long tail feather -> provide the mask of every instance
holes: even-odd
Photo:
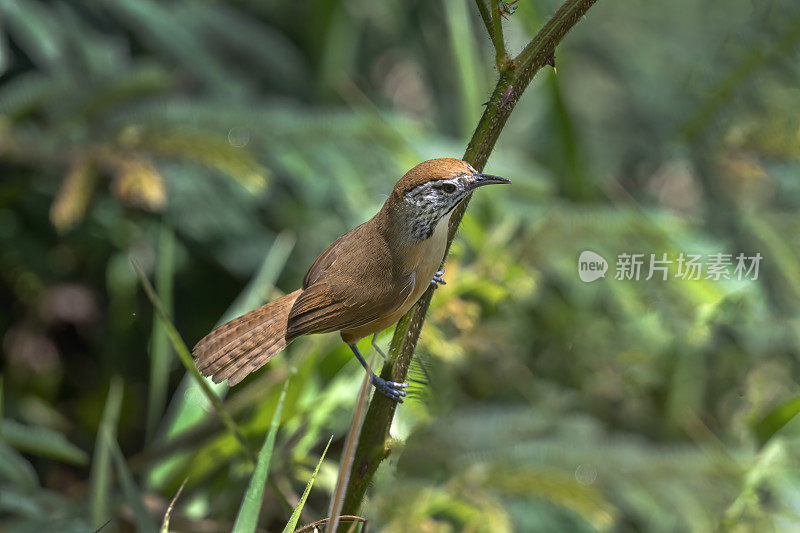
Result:
[[[197,367],[204,376],[212,376],[213,381],[217,383],[227,379],[230,386],[237,384],[247,375],[264,365],[287,346],[292,339],[286,339],[288,317],[294,303],[303,290],[297,290],[233,320],[219,327],[198,342],[193,351]]]

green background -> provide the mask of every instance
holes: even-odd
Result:
[[[514,180],[513,186],[481,189],[470,204],[423,331],[411,377],[423,378],[396,416],[391,434],[404,442],[379,471],[362,513],[380,531],[788,531],[800,528],[800,426],[797,421],[800,367],[800,4],[791,0],[599,1],[556,50],[557,76],[548,66],[537,75],[514,111],[485,170]],[[0,441],[0,528],[9,531],[66,531],[147,529],[160,519],[183,479],[189,478],[169,524],[179,531],[230,531],[253,468],[178,362],[129,261],[134,258],[152,280],[190,347],[220,321],[297,287],[312,260],[336,237],[373,215],[403,172],[428,157],[460,157],[495,83],[494,54],[474,4],[458,0],[233,1],[77,0],[72,1],[0,0],[0,334],[3,354]],[[333,439],[300,520],[324,519],[363,370],[335,334],[302,339],[227,395],[224,402],[255,450],[268,430],[284,381],[289,382],[259,524],[267,532],[282,529],[332,434]],[[761,253],[759,280],[579,281],[576,258],[591,249],[612,262],[619,253]],[[557,1],[523,0],[505,25],[507,48],[516,55],[558,5]]]

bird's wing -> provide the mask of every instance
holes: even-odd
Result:
[[[329,283],[323,279],[304,290],[290,311],[288,323],[287,338],[295,338],[300,335],[330,332],[360,327],[376,319],[396,311],[413,292],[415,285],[415,276],[410,274],[404,284],[387,284],[371,285],[368,280],[353,281],[349,280],[344,283]]]
[[[349,242],[362,240],[360,237],[366,223],[355,228],[338,239],[322,252],[309,269],[305,275],[302,284],[302,288],[305,289],[319,281],[326,271],[333,266],[338,258],[343,255],[347,255],[351,248]]]
[[[306,334],[328,332],[358,327],[397,310],[414,290],[415,278],[414,274],[397,274],[391,253],[386,242],[372,226],[374,219],[353,229],[326,249],[314,263],[304,278],[303,291],[296,301],[289,315],[287,339]]]

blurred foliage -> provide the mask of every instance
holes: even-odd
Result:
[[[486,170],[515,180],[512,188],[480,192],[470,207],[422,336],[416,366],[431,382],[399,409],[393,430],[397,449],[378,477],[362,512],[377,529],[389,531],[786,531],[800,528],[800,422],[796,421],[800,359],[800,5],[792,0],[691,2],[599,2],[557,50],[558,76],[543,70],[519,103]],[[427,157],[460,156],[493,83],[493,53],[472,2],[333,1],[289,2],[154,0],[0,0],[0,330],[3,351],[0,441],[0,529],[69,531],[150,529],[160,520],[184,480],[188,479],[168,523],[176,531],[230,531],[255,468],[173,357],[128,259],[132,257],[151,275],[181,334],[190,345],[223,319],[297,287],[311,261],[336,237],[373,214],[402,172]],[[363,371],[335,335],[304,338],[230,394],[223,403],[253,449],[259,449],[289,379],[259,523],[265,531],[283,530],[333,435],[300,518],[302,524],[324,518]],[[758,281],[599,281],[585,285],[576,274],[576,258],[585,249],[612,259],[621,253],[760,253],[764,257]],[[522,0],[505,25],[509,50],[519,50],[559,4],[553,0]]]

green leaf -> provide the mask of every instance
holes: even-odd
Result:
[[[111,487],[111,456],[112,452],[110,443],[114,442],[121,409],[123,390],[123,382],[119,376],[114,376],[111,380],[110,386],[98,432],[90,476],[89,492],[90,518],[91,522],[95,527],[99,527],[109,518],[108,503],[108,497]]]
[[[87,464],[89,460],[88,454],[78,447],[67,440],[65,436],[58,432],[44,427],[30,427],[8,419],[3,421],[2,430],[2,437],[4,441],[13,447],[23,452],[35,455],[80,465]]]
[[[261,305],[282,271],[295,244],[294,235],[284,232],[277,236],[265,257],[259,270],[247,286],[239,295],[230,307],[222,316],[217,325],[222,324]],[[185,375],[167,410],[167,414],[163,419],[160,434],[166,436],[168,440],[185,433],[200,422],[206,415],[205,404],[190,399],[202,394],[200,385],[189,375]],[[152,486],[162,487],[171,474],[189,459],[188,454],[174,454],[151,471],[149,481]],[[212,389],[224,395],[228,388],[225,384],[211,384]]]
[[[332,434],[310,479],[302,495],[298,504],[294,510],[288,522],[283,531],[283,533],[290,533],[294,531],[299,520],[299,518],[314,481],[317,475],[333,437]]]
[[[211,388],[208,382],[200,373],[195,364],[188,348],[170,319],[161,301],[141,269],[136,263],[132,262],[141,284],[146,294],[166,327],[168,336],[180,360],[199,385],[203,394],[214,407],[223,422],[236,439],[246,456],[254,461],[255,456],[240,429],[230,415],[224,408],[220,399]]]
[[[288,386],[288,380],[279,399],[270,427],[259,455],[257,463],[239,510],[233,529],[237,533],[252,532],[256,530],[260,511],[262,504],[265,485],[267,478],[276,435]]]
[[[143,503],[141,492],[136,485],[128,468],[123,454],[116,439],[106,432],[107,445],[110,449],[112,458],[114,461],[119,481],[128,504],[132,509],[138,532],[154,532],[158,529],[147,511]]]
[[[0,12],[8,21],[7,27],[18,46],[23,49],[34,64],[41,69],[56,68],[62,67],[63,53],[63,33],[57,22],[45,4],[29,0],[23,1],[7,0],[0,5]]]
[[[32,491],[31,488],[13,482],[11,483],[0,483],[0,515],[6,517],[13,516],[17,517],[34,518],[46,515],[48,507],[37,497],[42,491]],[[0,457],[0,471],[6,466],[4,457]]]
[[[146,428],[146,442],[152,441],[166,404],[170,365],[172,361],[170,343],[167,331],[163,321],[156,316],[153,322],[150,359],[150,381],[148,391],[147,421]],[[156,279],[156,285],[159,296],[168,312],[172,309],[175,245],[175,236],[169,225],[162,221],[159,225],[159,234]]]
[[[480,117],[481,109],[481,97],[490,89],[483,71],[483,65],[472,34],[469,9],[466,2],[450,2],[444,1],[443,5],[450,38],[450,44],[459,80],[457,84],[459,101],[459,123],[460,129],[464,135],[469,135]]]
[[[159,53],[176,59],[184,69],[217,93],[235,96],[248,92],[247,84],[238,78],[235,83],[230,83],[234,76],[226,64],[214,56],[209,50],[209,43],[189,27],[181,22],[176,7],[152,0],[122,0],[105,4],[112,16],[127,26],[141,39]]]
[[[0,76],[7,70],[10,65],[11,58],[10,51],[8,47],[7,39],[4,34],[0,34]]]
[[[284,231],[276,236],[257,273],[239,295],[222,317],[218,326],[260,306],[266,299],[270,290],[274,288],[277,280],[283,270],[296,243],[296,238],[289,231]]]
[[[796,416],[800,411],[800,397],[797,397],[772,410],[759,422],[754,427],[760,446],[762,446],[779,430]]]
[[[34,488],[39,485],[39,481],[36,472],[30,463],[16,450],[0,439],[0,479],[5,479],[11,481],[15,487]]]

